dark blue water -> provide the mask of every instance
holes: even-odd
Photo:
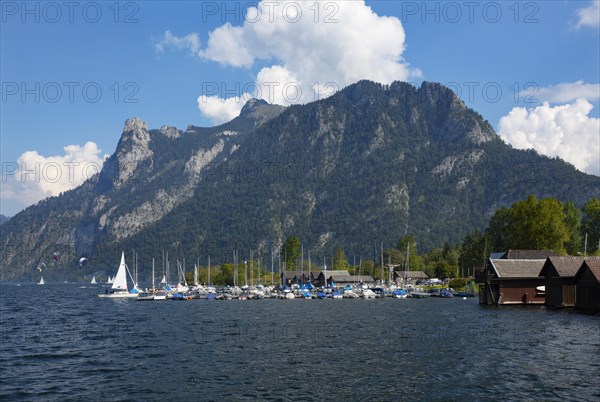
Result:
[[[48,284],[15,286],[0,285],[0,392],[2,401],[94,400],[362,400],[578,400],[600,400],[600,318],[567,311],[549,311],[544,308],[490,308],[478,306],[476,299],[428,299],[201,301],[138,302],[134,300],[112,300],[95,297],[103,288]]]

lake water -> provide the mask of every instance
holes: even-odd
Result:
[[[244,301],[185,301],[143,302],[97,298],[102,286],[63,284],[38,285],[0,285],[0,399],[8,401],[84,400],[88,401],[171,400],[364,400],[387,401],[410,400],[600,400],[600,317],[565,311],[551,311],[541,307],[479,307],[476,299],[272,300]]]

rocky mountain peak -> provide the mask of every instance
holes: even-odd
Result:
[[[139,164],[144,160],[151,157],[153,153],[150,147],[151,139],[146,122],[136,117],[126,120],[121,138],[117,147],[116,156],[118,164],[118,176],[116,184],[120,185],[126,181],[134,172]]]
[[[279,115],[285,108],[284,106],[271,104],[262,99],[258,99],[252,98],[245,104],[240,113],[240,117],[254,120],[254,127],[257,127],[263,124],[269,120]]]
[[[181,134],[177,128],[165,125],[164,125],[159,129],[160,133],[169,138],[176,139],[174,138],[178,138],[182,135]]]
[[[259,99],[253,98],[249,100],[248,100],[242,109],[240,113],[240,116],[245,116],[260,108],[262,106],[267,106],[270,104],[263,99]]]
[[[139,117],[133,117],[126,120],[125,123],[123,131],[124,133],[127,132],[139,130],[149,131],[146,122],[142,121]]]

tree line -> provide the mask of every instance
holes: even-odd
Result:
[[[387,264],[396,265],[395,270],[424,271],[429,277],[446,278],[461,278],[474,276],[476,270],[483,267],[485,259],[491,252],[518,249],[552,250],[561,255],[600,255],[600,199],[590,198],[580,210],[571,202],[563,203],[554,198],[537,198],[531,195],[526,199],[515,203],[511,206],[498,209],[491,218],[485,230],[476,229],[466,234],[461,244],[452,245],[447,243],[426,253],[419,254],[417,239],[411,234],[403,236],[392,247],[374,251],[372,258],[353,257],[349,262],[343,247],[336,247],[330,259],[324,261],[308,260],[309,255],[297,236],[289,236],[281,247],[281,254],[277,256],[273,276],[270,263],[263,256],[263,262],[254,260],[236,265],[229,263],[213,267],[211,282],[215,284],[258,284],[271,284],[271,277],[276,284],[280,281],[279,270],[296,271],[322,270],[326,266],[328,270],[345,270],[354,275],[370,275],[376,280],[387,279]],[[200,282],[206,283],[208,279],[208,267],[199,267]]]

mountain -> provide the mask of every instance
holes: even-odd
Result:
[[[372,259],[374,246],[384,241],[387,248],[401,236],[410,232],[417,238],[421,252],[447,242],[460,242],[467,231],[484,227],[495,210],[533,194],[539,197],[553,196],[580,205],[592,196],[600,196],[600,178],[577,171],[574,167],[558,159],[550,159],[531,151],[515,150],[500,140],[488,122],[458,99],[451,90],[439,84],[425,82],[418,88],[400,81],[386,86],[362,80],[321,101],[286,108],[251,99],[236,118],[226,124],[209,128],[190,126],[184,131],[165,126],[152,131],[138,118],[127,120],[115,153],[107,160],[101,172],[80,187],[27,208],[2,226],[0,240],[3,250],[0,265],[0,280],[32,277],[39,261],[51,261],[56,252],[60,257],[51,263],[57,275],[81,275],[91,270],[114,270],[121,250],[138,251],[141,265],[148,267],[153,256],[160,263],[163,249],[171,258],[204,259],[210,254],[213,262],[231,261],[234,248],[242,251],[244,258],[250,249],[263,250],[262,261],[270,264],[269,249],[282,243],[288,235],[297,235],[318,262],[329,258],[334,247],[343,246],[347,255]],[[88,268],[76,269],[79,256],[90,258]]]
[[[0,225],[5,222],[9,220],[10,218],[10,217],[0,214]]]

